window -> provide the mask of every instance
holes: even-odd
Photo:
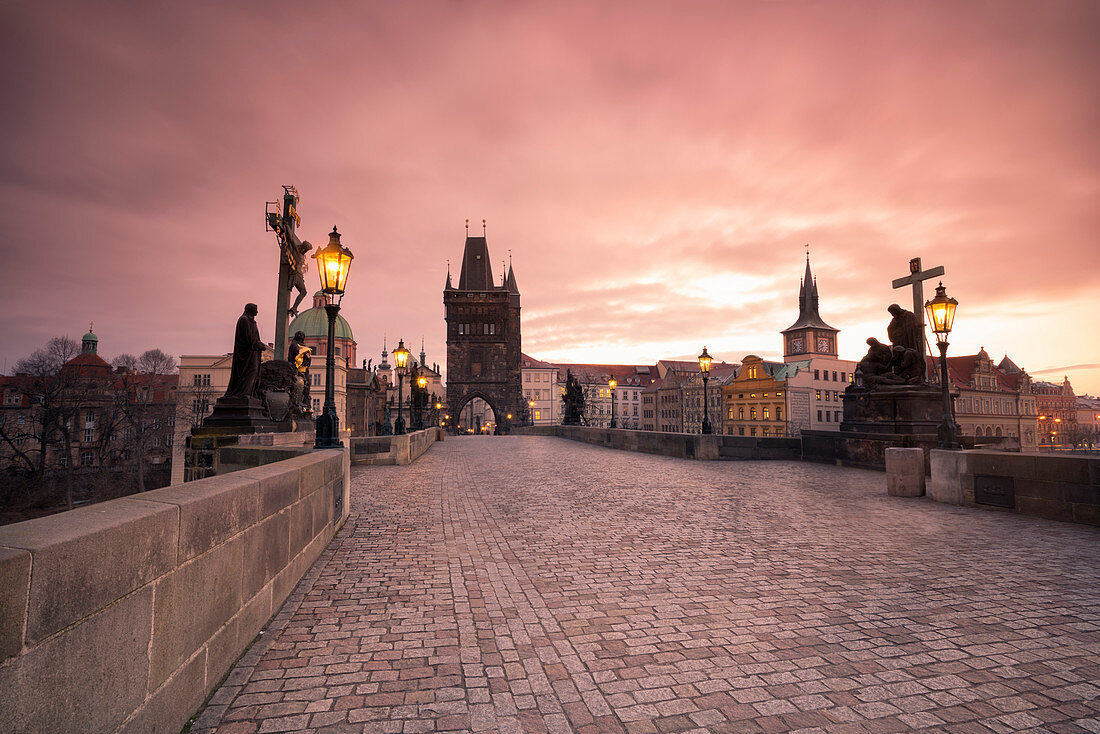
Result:
[[[834,369],[834,371],[832,371],[832,381],[837,381],[837,373]]]
[[[84,428],[84,442],[92,442],[94,439],[94,428]]]
[[[313,373],[311,377],[312,377],[312,386],[318,387],[321,386],[321,377],[320,373]]]
[[[764,407],[763,410],[763,420],[770,420],[770,408],[768,407]]]
[[[313,406],[313,410],[316,414],[320,409],[320,398],[313,398],[312,400]]]
[[[151,444],[155,447],[159,447],[160,445],[160,438],[156,436],[153,439],[153,443]]]
[[[94,462],[94,452],[90,451],[82,451],[80,455],[81,459],[81,466],[92,466]]]
[[[845,382],[847,381],[846,372],[841,370],[840,375],[840,381]]]
[[[165,442],[166,446],[172,446],[174,442],[174,437],[171,433],[166,437]]]
[[[768,396],[769,396],[767,392],[765,392],[761,394],[763,398],[768,398]]]
[[[530,382],[531,380],[531,374],[529,373],[524,373],[523,377],[525,382]]]
[[[821,390],[816,390],[815,393],[815,399],[819,401],[821,400]]]
[[[840,411],[834,411],[834,422],[841,422],[840,413]]]
[[[757,427],[753,426],[751,427],[750,428],[750,435],[752,436],[756,436],[757,434]]]
[[[776,410],[776,418],[777,422],[782,420],[782,407],[777,405]]]
[[[740,420],[744,420],[744,408],[739,406],[738,411],[738,419]]]
[[[763,434],[761,434],[765,437],[769,437],[769,428],[764,426],[763,430]]]
[[[202,374],[202,386],[211,386],[211,374]]]
[[[86,414],[86,422],[90,424],[90,423],[94,423],[95,419],[95,414],[92,410],[88,410]]]
[[[755,407],[751,407],[750,410],[750,420],[756,420],[757,416],[757,411]]]
[[[823,420],[822,416],[822,412],[823,411],[819,410],[817,412],[817,419],[819,422]]]
[[[62,467],[67,467],[69,462],[69,456],[63,452],[58,454],[58,465]]]
[[[820,379],[820,377],[819,370],[815,369],[814,372],[814,379],[816,380]]]
[[[17,425],[21,425],[25,424],[25,414],[21,413],[19,413],[17,417]]]
[[[745,435],[745,428],[741,425],[738,429],[738,435],[743,436]]]
[[[541,420],[541,411],[537,410],[535,411],[534,412],[534,419],[537,420]]]
[[[335,348],[334,355],[337,356],[341,356],[341,347],[337,346]]]
[[[201,386],[201,375],[197,373],[193,375],[193,386],[197,387]]]
[[[829,411],[825,411],[825,422],[831,422],[831,414]]]
[[[167,417],[167,423],[169,427],[174,427],[175,425],[175,416],[176,415],[172,414]]]

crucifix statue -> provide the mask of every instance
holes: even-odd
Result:
[[[913,314],[920,331],[920,343],[914,347],[923,355],[925,353],[924,342],[925,341],[923,316],[924,312],[923,281],[943,275],[945,271],[943,266],[938,266],[922,271],[921,260],[919,257],[910,260],[910,275],[892,281],[892,287],[896,289],[911,285],[913,290]],[[894,313],[895,309],[902,310],[895,304],[890,307],[891,313]],[[925,368],[923,377],[927,377]],[[922,358],[922,364],[926,361]]]
[[[296,233],[296,226],[301,224],[296,209],[299,199],[295,186],[284,186],[284,196],[281,211],[277,202],[268,202],[267,226],[276,233],[280,249],[280,263],[275,325],[275,359],[286,360],[288,319],[298,314],[298,306],[308,293],[304,278],[306,267],[305,254],[313,247],[309,242],[300,240]],[[296,289],[298,294],[293,306],[288,306],[291,289]]]

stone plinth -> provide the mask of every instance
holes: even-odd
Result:
[[[277,426],[265,415],[263,403],[260,399],[251,397],[223,397],[216,399],[212,413],[204,419],[202,425],[191,430],[193,436],[257,433],[268,433],[278,430]]]
[[[868,388],[849,387],[843,394],[843,421],[841,425],[841,432],[887,434],[936,434],[943,417],[942,393],[937,387],[926,385]]]
[[[924,496],[925,492],[925,459],[924,450],[920,448],[885,448],[885,464],[887,479],[887,492],[889,496],[910,497]]]

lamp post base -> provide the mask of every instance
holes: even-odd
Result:
[[[335,411],[329,412],[325,411],[316,419],[316,435],[314,448],[320,449],[325,448],[342,448],[343,445],[339,438],[338,418]]]
[[[713,433],[712,425],[709,420],[704,420],[701,427],[701,433],[705,435],[709,435]]]

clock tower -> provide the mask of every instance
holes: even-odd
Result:
[[[837,335],[839,330],[828,325],[821,318],[818,312],[819,297],[816,281],[812,276],[808,254],[805,273],[801,284],[799,296],[799,317],[793,325],[782,331],[784,342],[784,361],[789,362],[806,360],[816,356],[837,357]]]

